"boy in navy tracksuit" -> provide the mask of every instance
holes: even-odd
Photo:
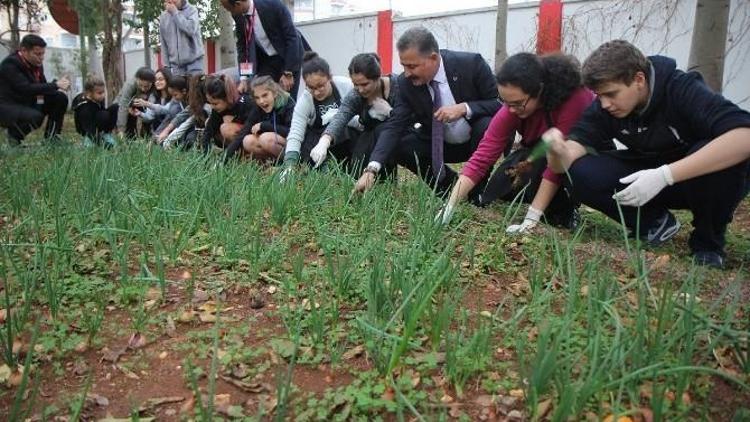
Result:
[[[645,57],[636,47],[625,41],[617,40],[602,44],[583,64],[584,83],[598,94],[598,98],[585,113],[564,142],[561,132],[552,129],[544,137],[552,145],[548,156],[552,169],[560,173],[568,170],[574,192],[583,203],[619,221],[621,209],[625,225],[652,246],[658,245],[675,235],[681,226],[669,209],[687,209],[692,212],[694,229],[688,241],[695,263],[719,268],[723,267],[726,228],[737,206],[747,192],[750,151],[750,114],[707,87],[698,73],[678,70],[673,59],[660,56]],[[626,146],[625,150],[615,148],[614,138]]]

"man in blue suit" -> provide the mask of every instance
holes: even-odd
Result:
[[[413,27],[403,33],[397,43],[397,48],[404,71],[397,79],[399,94],[390,116],[381,127],[369,164],[355,186],[355,190],[362,192],[369,189],[373,184],[382,164],[392,159],[417,174],[440,195],[448,192],[457,175],[446,163],[459,163],[467,160],[476,149],[493,116],[500,107],[495,79],[489,66],[480,54],[439,49],[437,41],[431,32],[422,27]],[[482,182],[470,195],[472,201],[485,186]]]
[[[239,71],[242,80],[255,76],[269,75],[296,98],[300,82],[300,71],[306,43],[295,27],[288,9],[278,0],[220,0],[223,7],[231,13],[235,21],[235,33],[237,44],[237,55]]]

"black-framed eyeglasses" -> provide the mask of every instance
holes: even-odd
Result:
[[[524,101],[520,102],[508,102],[502,99],[502,97],[498,97],[500,101],[504,104],[509,108],[513,109],[519,112],[523,112],[525,109],[528,103],[532,97],[528,96]]]

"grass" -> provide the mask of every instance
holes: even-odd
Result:
[[[169,351],[187,362],[178,382],[196,398],[197,408],[186,411],[204,421],[222,414],[211,399],[229,372],[239,364],[255,369],[246,379],[270,381],[275,406],[247,405],[243,414],[289,420],[298,415],[315,420],[412,418],[430,420],[520,410],[531,420],[577,420],[617,414],[643,418],[645,408],[658,420],[721,419],[744,414],[742,400],[750,400],[748,344],[750,321],[744,267],[750,235],[743,225],[729,236],[732,269],[721,273],[692,267],[683,249],[684,235],[663,250],[643,251],[628,242],[617,224],[585,211],[583,228],[574,234],[545,228],[535,236],[507,237],[504,228],[524,213],[519,204],[499,205],[483,210],[463,206],[447,228],[432,221],[441,203],[414,177],[403,177],[398,185],[383,184],[364,196],[351,196],[352,180],[339,172],[302,171],[280,184],[275,170],[244,163],[220,166],[198,154],[147,149],[137,142],[106,151],[68,146],[0,150],[0,248],[1,308],[9,312],[0,330],[2,362],[10,368],[25,367],[23,386],[0,391],[0,400],[8,404],[37,379],[55,380],[55,369],[77,354],[72,339],[81,339],[97,352],[90,360],[95,365],[102,347],[123,344],[131,333],[142,333],[154,341],[153,350],[169,346],[160,324],[200,305],[192,300],[202,290],[222,308],[209,332],[202,334],[200,321],[180,323],[177,334],[190,339]],[[348,374],[344,385],[329,386],[324,393],[315,392],[296,378],[299,370]],[[247,307],[250,291],[276,305],[250,315]],[[62,394],[38,402],[67,409]],[[148,350],[128,351],[147,366]],[[18,343],[37,345],[41,354],[17,349]],[[74,407],[75,418],[91,411],[80,401]],[[719,384],[737,398],[715,396]],[[156,289],[162,293],[155,305],[146,295]],[[243,411],[238,401],[231,409],[234,417]],[[23,411],[18,403],[8,408],[16,415]],[[488,394],[494,397],[491,405],[479,400]],[[259,314],[271,321],[260,326]],[[721,409],[711,404],[723,399]]]

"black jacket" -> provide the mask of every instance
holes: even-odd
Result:
[[[242,129],[227,149],[225,157],[225,161],[230,160],[242,146],[243,141],[246,136],[251,133],[252,128],[255,124],[260,123],[260,129],[259,134],[270,132],[274,132],[285,139],[289,133],[295,105],[295,101],[290,97],[284,106],[278,109],[274,109],[269,113],[264,112],[261,108],[256,105],[253,107]]]
[[[254,0],[255,7],[266,34],[274,48],[284,61],[283,70],[297,73],[301,68],[303,55],[305,50],[302,37],[294,26],[292,18],[287,8],[278,0]],[[246,39],[246,19],[244,14],[233,16],[235,23],[235,33],[237,49],[237,58],[239,63],[248,61],[248,56]]]
[[[472,117],[468,121],[471,125],[477,118],[493,116],[500,107],[495,79],[489,66],[480,54],[447,50],[441,50],[440,52],[448,82],[456,104],[466,102],[472,110]],[[402,74],[397,78],[398,92],[391,116],[383,124],[380,135],[371,156],[372,161],[385,163],[410,125],[420,123],[422,133],[431,133],[432,123],[432,100],[427,85],[416,86]]]
[[[26,65],[21,59],[18,52],[8,55],[0,64],[0,103],[7,104],[16,104],[26,106],[33,106],[36,102],[36,96],[54,94],[58,89],[55,81],[48,83],[44,74],[44,70],[42,66],[39,67],[40,81],[35,79],[33,70]]]
[[[214,110],[212,110],[206,122],[202,143],[204,151],[209,153],[212,144],[219,134],[222,123],[224,123],[223,116],[232,116],[232,123],[245,124],[252,110],[255,106],[248,94],[242,94],[236,103],[231,108],[220,113]]]
[[[105,110],[104,102],[99,103],[89,99],[83,93],[79,93],[72,101],[72,109],[74,113],[74,119],[76,131],[83,136],[89,137],[91,140],[95,140],[99,135],[99,128],[97,128],[97,113]]]
[[[571,131],[569,138],[598,151],[617,156],[621,158],[642,161],[653,166],[669,163],[684,158],[691,146],[699,142],[711,140],[730,130],[740,127],[750,127],[750,114],[722,96],[709,89],[698,72],[684,72],[677,69],[675,60],[662,56],[650,56],[651,71],[647,78],[650,88],[650,98],[645,108],[639,112],[635,111],[623,118],[616,118],[602,108],[599,99],[594,101]],[[615,150],[613,137],[626,146],[627,150]]]

